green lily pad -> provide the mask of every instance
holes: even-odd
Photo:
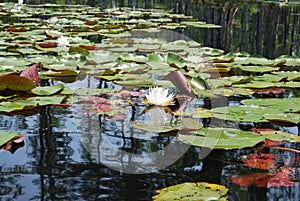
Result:
[[[199,28],[220,28],[223,26],[212,24],[207,24],[206,22],[198,21],[193,21],[189,22],[185,22],[185,23],[187,26],[191,26]]]
[[[263,76],[259,76],[255,77],[255,80],[258,81],[273,82],[280,82],[285,81],[289,78],[288,77],[287,75],[279,75],[275,74],[278,72],[274,72],[274,74],[264,74]]]
[[[250,106],[251,105],[265,107],[270,107],[279,109],[283,111],[282,113],[287,112],[295,112],[300,113],[300,106],[299,108],[300,102],[300,98],[292,97],[290,98],[270,98],[254,99],[250,99],[242,100],[241,102],[242,104]]]
[[[62,95],[73,95],[74,93],[73,89],[72,88],[68,86],[64,86],[63,90],[59,93]]]
[[[224,52],[223,50],[209,47],[202,47],[204,48],[200,48],[199,50],[202,55],[213,56],[221,56]]]
[[[0,131],[0,146],[2,146],[8,142],[12,140],[21,136],[22,135],[18,132],[9,132],[1,130]]]
[[[248,83],[254,81],[254,77],[252,76],[229,76],[231,77],[226,77],[222,78],[222,80],[231,82],[233,84],[241,84]]]
[[[146,63],[148,60],[148,58],[142,55],[138,55],[126,53],[125,53],[120,56],[121,60],[129,62],[142,63]]]
[[[167,50],[174,50],[172,51],[184,50],[189,47],[188,43],[184,40],[180,40],[172,42],[171,42],[164,44],[161,45],[161,48]]]
[[[239,66],[238,68],[242,70],[242,71],[251,72],[270,72],[277,71],[281,68],[277,67],[263,66]]]
[[[51,95],[59,92],[64,88],[64,85],[62,84],[58,84],[53,86],[37,87],[31,90],[33,93],[38,95],[45,96]]]
[[[277,71],[279,72],[274,72],[272,73],[278,76],[287,77],[288,80],[299,81],[300,81],[300,72],[294,71]]]
[[[263,115],[264,118],[273,123],[278,125],[287,126],[294,126],[299,125],[300,121],[300,114],[296,113],[285,113],[281,114],[267,114]]]
[[[95,52],[91,52],[88,57],[87,60],[89,63],[93,62],[94,64],[98,64],[112,62],[117,60],[118,58],[118,54],[112,53],[108,51],[99,51]]]
[[[188,201],[211,200],[228,200],[224,197],[228,191],[228,190],[225,186],[203,182],[194,182],[190,183],[186,182],[187,183],[183,183],[157,190],[158,195],[154,196],[153,195],[153,200],[158,201],[167,201],[184,200]]]
[[[48,97],[45,96],[41,97],[32,97],[27,99],[27,100],[37,104],[40,106],[50,105],[54,105],[61,104],[62,102],[65,98],[65,96],[52,96]]]
[[[45,76],[54,77],[73,77],[77,76],[77,71],[71,70],[65,69],[67,70],[55,71],[49,71],[41,73]]]
[[[209,89],[209,87],[206,81],[203,79],[199,77],[195,77],[195,78],[188,77],[188,83],[191,87],[193,91],[196,95],[203,95],[203,92],[206,92],[207,89]]]
[[[33,102],[29,100],[17,100],[19,101],[9,102],[1,102],[0,105],[0,112],[5,112],[7,113],[20,111],[25,110],[29,110],[34,108],[37,107],[37,103]]]
[[[94,88],[80,88],[75,90],[75,94],[79,96],[93,96],[98,95],[103,93],[107,93],[115,91],[115,89],[107,88],[100,88],[102,89]]]
[[[300,82],[296,81],[298,82],[289,81],[291,82],[280,82],[276,84],[277,87],[288,88],[300,88]]]
[[[279,114],[283,112],[282,110],[274,108],[270,108],[255,106],[231,106],[227,107],[217,107],[210,110],[214,113],[214,117],[221,119],[233,121],[242,122],[267,122],[267,120],[263,118],[264,113],[265,114]]]
[[[285,66],[290,66],[288,67],[292,66],[293,67],[300,66],[300,60],[299,58],[295,58],[289,55],[284,55],[280,56],[276,59],[274,60],[277,61],[279,60],[280,61],[284,60],[285,62]]]
[[[213,62],[216,63],[228,63],[233,62],[236,56],[232,53],[228,53],[228,54],[220,56],[220,57],[213,59]]]
[[[149,79],[147,80],[124,80],[114,81],[115,84],[122,85],[132,86],[145,87],[151,85],[153,85],[154,81],[153,79]]]
[[[216,95],[221,95],[227,97],[235,95],[243,95],[245,96],[253,94],[254,92],[253,90],[245,88],[235,88],[223,87],[225,88],[221,88],[213,89],[211,92],[211,94]]]
[[[203,126],[202,123],[197,120],[189,118],[184,118],[172,123],[172,121],[164,123],[160,122],[152,123],[151,125],[151,122],[139,121],[133,121],[129,124],[135,128],[151,132],[155,132],[160,133],[166,132],[183,129],[186,130],[195,130],[200,128]]]
[[[195,118],[211,118],[213,117],[213,113],[209,110],[205,108],[195,108],[195,110],[192,114],[192,117]]]
[[[147,68],[148,66],[144,64],[130,63],[125,62],[127,63],[122,63],[113,68],[112,70],[120,70],[120,72],[125,73],[131,72],[134,71],[139,71]]]
[[[177,140],[190,144],[194,146],[206,147],[216,149],[239,149],[248,147],[252,147],[265,140],[265,138],[261,136],[256,133],[252,132],[229,128],[203,128],[192,133],[196,135],[184,135],[180,134]]]
[[[273,141],[283,141],[294,142],[298,142],[299,144],[300,140],[300,136],[295,135],[280,131],[261,131],[260,134],[262,136]]]
[[[276,85],[278,84],[277,83],[262,81],[253,81],[253,82],[242,84],[234,84],[231,86],[236,87],[242,88],[259,89],[269,88],[276,87],[280,87]]]
[[[0,78],[0,90],[6,90],[4,89],[19,91],[29,91],[35,87],[36,86],[34,82],[30,79],[25,77],[20,76],[11,74],[7,74],[5,75],[1,75]]]
[[[272,66],[273,62],[273,60],[269,60],[261,56],[249,56],[247,57],[236,57],[235,62],[238,65],[243,65],[247,66],[254,65],[254,68],[257,64],[259,66],[263,65],[268,66]]]
[[[176,67],[180,67],[180,68],[186,65],[184,59],[180,56],[176,54],[172,53],[165,54],[161,54],[151,53],[153,54],[149,54],[148,57],[149,62],[167,63],[167,64],[171,65],[175,65]]]

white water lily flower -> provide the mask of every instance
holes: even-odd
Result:
[[[18,0],[18,4],[22,5],[24,1],[22,0]]]
[[[57,39],[58,43],[58,46],[62,47],[66,47],[70,45],[69,42],[69,41],[68,37],[62,36]]]
[[[47,20],[51,23],[57,23],[59,20],[60,19],[56,16],[52,16],[54,17],[51,17]]]
[[[145,102],[150,105],[165,106],[167,106],[173,103],[174,99],[175,98],[173,93],[169,94],[169,90],[161,87],[156,87],[154,88],[150,88],[149,90],[149,94],[146,94],[146,98]]]
[[[189,56],[185,58],[185,60],[193,63],[200,63],[204,60],[199,56],[195,55],[189,55]]]

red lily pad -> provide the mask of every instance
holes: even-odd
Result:
[[[89,20],[84,23],[86,25],[93,25],[98,24],[98,22],[94,20]]]
[[[9,27],[7,30],[7,31],[14,32],[24,32],[29,31],[27,29],[22,27],[20,28],[13,27]]]
[[[268,170],[274,168],[275,168],[274,155],[272,154],[265,154],[261,153],[260,155],[255,154],[251,154],[244,156],[241,157],[243,162],[245,166],[252,168],[256,168],[264,170]]]
[[[105,104],[96,104],[95,107],[97,113],[101,113],[108,112],[114,109],[113,108],[111,105]]]
[[[79,45],[79,47],[87,50],[98,50],[101,49],[95,46],[81,45]]]
[[[29,78],[30,79],[35,82],[36,86],[37,84],[38,86],[39,82],[38,68],[37,64],[34,64],[32,65],[21,72],[20,76],[23,77]]]
[[[145,96],[145,93],[143,92],[137,92],[131,91],[123,90],[120,92],[121,96],[126,96],[124,97],[131,96],[137,96],[135,97]]]
[[[258,187],[273,187],[288,186],[292,186],[295,184],[290,179],[291,172],[289,168],[285,167],[281,167],[277,172],[273,174],[269,172],[265,173],[259,173],[243,175],[233,176],[235,177],[229,177],[230,180],[236,184],[240,186],[246,187],[254,184]]]
[[[53,48],[59,46],[57,44],[51,43],[39,43],[38,45],[43,48]]]
[[[84,100],[84,103],[89,103],[96,104],[103,103],[107,101],[107,99],[101,97],[93,96],[91,97],[87,98],[89,99]]]
[[[268,88],[270,89],[265,89],[255,90],[255,93],[262,94],[280,94],[286,91],[285,90],[284,88]]]

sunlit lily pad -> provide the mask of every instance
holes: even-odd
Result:
[[[223,55],[221,56],[212,60],[214,63],[228,63],[233,62],[236,56],[232,53],[227,53],[229,54]]]
[[[300,136],[295,135],[280,131],[261,131],[260,134],[261,135],[267,139],[269,139],[273,141],[283,141],[296,142],[300,142]]]
[[[279,72],[274,72],[272,73],[278,76],[283,76],[287,77],[287,80],[300,81],[300,72],[294,71],[277,71]]]
[[[254,77],[252,76],[232,76],[228,77],[225,77],[221,79],[225,81],[224,82],[228,81],[234,84],[239,84],[248,83],[254,81]]]
[[[130,53],[125,53],[121,55],[120,58],[124,61],[139,63],[146,63],[148,60],[148,58],[142,55],[128,54]]]
[[[183,183],[172,186],[167,187],[160,190],[157,190],[158,195],[154,196],[153,195],[153,200],[158,201],[163,201],[188,200],[192,201],[207,200],[227,200],[224,196],[229,191],[226,187],[221,185],[202,182],[193,182],[191,183]]]
[[[164,123],[162,122],[158,122],[154,123],[142,121],[133,121],[129,124],[132,126],[135,128],[136,128],[147,131],[152,132],[162,133],[171,131],[183,129],[186,130],[195,130],[200,128],[203,126],[201,122],[197,120],[189,118],[183,118],[181,119],[175,121],[177,122],[172,122],[172,121]]]
[[[184,142],[195,146],[206,147],[217,149],[237,149],[249,147],[252,147],[265,140],[265,138],[261,136],[256,133],[252,132],[229,128],[203,128],[193,133],[196,135],[184,135],[180,134],[178,138],[179,140]]]
[[[260,89],[269,88],[276,87],[277,85],[277,83],[270,82],[260,81],[253,81],[253,82],[242,84],[234,84],[231,86],[236,87],[245,88],[256,89]]]
[[[287,77],[289,76],[285,75],[282,74],[282,75],[277,74],[279,75],[275,74],[278,72],[274,72],[274,74],[264,74],[263,76],[259,76],[255,77],[255,80],[259,81],[274,82],[280,82],[285,81],[289,78]]]
[[[273,60],[270,60],[261,56],[248,56],[246,57],[236,57],[235,62],[236,64],[248,66],[252,65],[254,66],[259,65],[259,66],[263,65],[268,66],[266,65],[271,66],[273,64]]]
[[[250,99],[242,100],[241,103],[245,105],[252,105],[264,107],[271,107],[279,109],[283,111],[282,113],[287,112],[295,112],[299,113],[300,111],[300,106],[299,108],[300,102],[300,98],[292,97],[290,98],[273,98],[255,99]]]
[[[79,96],[93,96],[98,95],[103,93],[107,93],[115,91],[114,89],[108,88],[100,88],[102,89],[94,88],[80,88],[75,90],[75,94]]]
[[[37,87],[31,90],[34,93],[38,95],[48,95],[46,96],[50,95],[60,92],[64,87],[64,85],[62,84],[58,84],[53,86]]]
[[[241,122],[267,122],[267,120],[262,116],[265,114],[278,114],[283,112],[282,110],[274,108],[261,107],[257,106],[231,106],[227,107],[217,107],[210,110],[214,113],[214,117],[226,120]]]
[[[52,105],[56,105],[62,103],[62,102],[65,98],[65,96],[52,96],[48,97],[44,96],[43,97],[39,96],[37,97],[32,97],[27,99],[27,100],[39,105],[39,106]]]
[[[153,85],[154,81],[153,79],[150,79],[146,80],[121,80],[115,81],[113,82],[119,85],[135,86],[144,87],[151,85]]]
[[[213,117],[213,113],[209,110],[205,108],[195,108],[195,110],[192,114],[192,117],[195,118],[211,118]]]
[[[118,59],[118,54],[112,53],[108,51],[98,51],[90,53],[87,59],[89,63],[93,62],[95,64],[99,64],[103,63],[112,62]]]
[[[181,67],[185,66],[185,62],[182,57],[178,55],[173,53],[163,54],[158,54],[152,53],[154,54],[149,54],[148,57],[149,62],[153,62],[164,63],[176,65],[177,67]]]
[[[296,113],[284,113],[280,114],[267,114],[263,115],[264,118],[271,122],[275,124],[286,126],[295,126],[299,125],[300,121],[300,114]]]
[[[10,141],[11,140],[12,140],[21,136],[22,135],[18,132],[9,132],[1,130],[0,131],[0,146],[1,146]]]
[[[169,42],[171,43],[162,44],[161,47],[163,49],[176,51],[181,50],[183,50],[189,47],[188,43],[184,40],[177,40],[179,41]]]
[[[251,72],[270,72],[277,71],[281,68],[277,67],[263,66],[239,66],[238,68],[242,70],[242,71]]]
[[[188,22],[184,23],[188,26],[191,26],[199,28],[220,28],[223,26],[212,24],[208,24],[204,22],[200,21],[190,21],[192,22]]]
[[[29,110],[34,108],[37,107],[37,103],[33,102],[29,100],[17,100],[19,101],[9,102],[1,102],[0,105],[0,112],[4,112],[8,113],[13,112],[24,110]]]
[[[243,95],[245,96],[250,95],[254,93],[254,91],[250,89],[229,87],[223,87],[225,88],[221,88],[213,89],[211,92],[211,94],[216,95],[221,95],[227,97],[235,95]]]
[[[73,77],[77,76],[77,71],[71,70],[65,69],[67,70],[55,71],[48,71],[41,73],[45,76],[54,77]]]
[[[188,83],[191,87],[194,93],[197,94],[201,94],[201,91],[205,91],[205,90],[209,89],[209,87],[206,81],[203,79],[199,77],[194,77],[196,78],[188,78]]]

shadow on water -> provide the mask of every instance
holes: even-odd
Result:
[[[157,189],[185,182],[201,181],[222,184],[230,187],[229,200],[292,200],[299,198],[299,186],[289,187],[256,188],[255,186],[241,187],[227,180],[227,173],[236,168],[236,164],[226,163],[226,161],[236,161],[241,155],[250,153],[250,150],[230,151],[213,150],[210,155],[202,160],[199,159],[200,148],[191,147],[180,159],[167,168],[153,173],[138,175],[120,173],[100,164],[90,157],[89,153],[85,150],[77,134],[73,120],[73,114],[70,108],[43,106],[35,115],[27,116],[0,116],[0,128],[13,131],[17,130],[22,132],[25,136],[25,146],[19,148],[12,153],[7,151],[2,152],[0,156],[0,200],[111,200],[126,200],[130,201],[139,200],[150,200]],[[220,24],[223,28],[218,30],[214,29],[200,29],[192,28],[184,30],[183,34],[204,45],[224,49],[228,51],[246,51],[253,54],[261,54],[272,59],[283,54],[288,54],[294,56],[299,56],[300,6],[281,8],[276,4],[254,3],[209,3],[205,1],[188,2],[158,1],[167,7],[172,6],[178,13],[182,12],[193,16],[208,23]],[[152,1],[147,0],[142,3],[135,1],[81,1],[65,1],[69,3],[87,3],[92,4],[140,7],[146,6],[155,7]],[[173,136],[158,136],[162,142],[170,140]],[[59,1],[45,1],[31,1],[31,3],[55,3]],[[299,156],[291,154],[295,159],[299,169]],[[232,104],[237,100],[229,100],[226,104]],[[295,145],[294,149],[299,149],[299,145]],[[299,176],[296,176],[295,181],[299,181]],[[135,144],[134,140],[130,143]]]

